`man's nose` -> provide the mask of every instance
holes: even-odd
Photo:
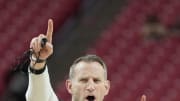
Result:
[[[95,89],[95,84],[93,80],[89,80],[87,84],[86,90],[90,92],[93,92]]]

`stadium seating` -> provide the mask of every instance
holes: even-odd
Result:
[[[0,26],[1,35],[0,40],[0,47],[1,45],[0,53],[1,57],[0,62],[1,66],[0,68],[1,72],[0,81],[0,96],[4,88],[6,86],[4,82],[6,80],[5,76],[9,70],[13,66],[11,66],[14,60],[15,62],[16,57],[21,56],[24,51],[28,49],[28,44],[29,44],[32,37],[41,33],[45,33],[46,32],[47,24],[48,19],[51,18],[56,22],[54,26],[55,28],[61,26],[66,19],[70,16],[77,10],[80,3],[80,0],[50,0],[52,1],[46,0],[37,0],[33,1],[29,0],[28,1],[24,0],[11,0],[13,1],[0,0],[0,12],[1,16],[0,17],[1,21]]]

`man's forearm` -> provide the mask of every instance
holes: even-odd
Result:
[[[44,64],[39,64],[39,62],[36,66],[43,66],[43,68],[46,68],[44,69],[46,70],[42,73],[37,75],[38,74],[34,74],[30,72],[29,75],[29,84],[28,89],[26,93],[26,100],[29,101],[52,101],[49,99],[54,98],[52,99],[57,99],[56,95],[52,93],[54,93],[54,91],[52,89],[50,82],[48,71],[47,67],[44,67],[43,65]],[[54,95],[52,98],[52,94]],[[53,101],[57,101],[59,100],[55,100]],[[40,68],[42,69],[42,67]]]

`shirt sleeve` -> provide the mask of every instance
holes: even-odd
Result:
[[[45,70],[42,74],[35,75],[37,74],[29,73],[29,83],[28,88],[26,94],[26,101],[58,101],[58,99],[53,90],[51,86],[47,67],[46,65]]]

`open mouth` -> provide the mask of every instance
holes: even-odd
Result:
[[[88,96],[85,98],[89,101],[94,101],[95,99],[95,97],[93,96]]]

